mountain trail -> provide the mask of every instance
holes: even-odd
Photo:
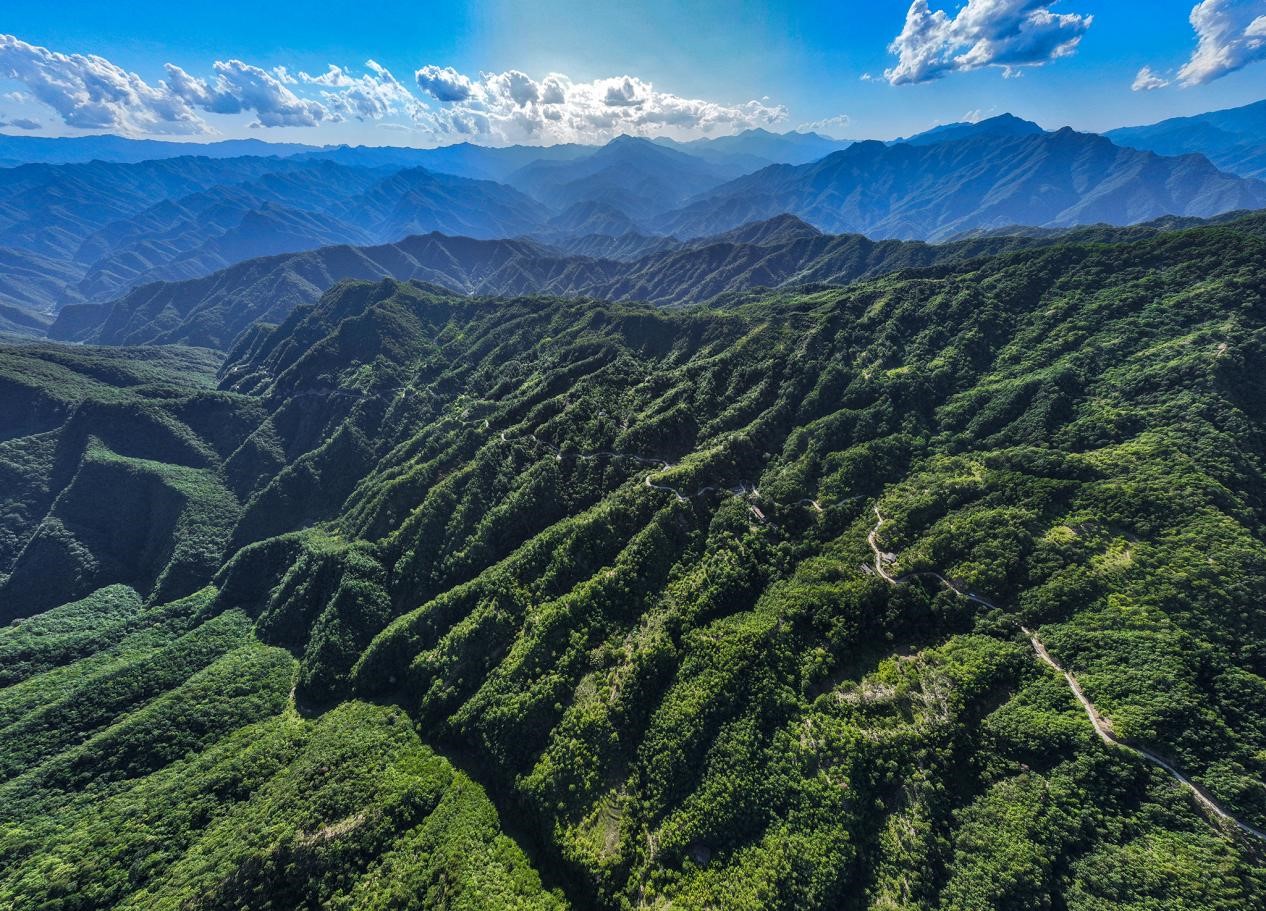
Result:
[[[1110,720],[1102,716],[1092,701],[1087,697],[1075,676],[1060,665],[1048,651],[1035,632],[1020,624],[1020,629],[1029,641],[1038,659],[1063,676],[1075,697],[1086,713],[1096,733],[1105,744],[1126,750],[1163,770],[1192,793],[1200,806],[1218,821],[1230,824],[1242,832],[1266,843],[1266,832],[1239,819],[1224,808],[1204,787],[1193,781],[1169,761],[1148,748],[1119,737],[1115,732]],[[998,605],[933,571],[909,573],[894,577],[886,567],[897,560],[895,555],[883,552],[879,547],[878,535],[885,521],[877,505],[873,508],[878,521],[866,538],[874,556],[874,570],[888,585],[897,586],[904,585],[916,578],[933,578],[961,597],[996,610]]]

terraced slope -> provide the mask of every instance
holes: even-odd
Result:
[[[1266,866],[1254,839],[1216,819],[1162,768],[1102,741],[1067,682],[1036,656],[1029,629],[1123,739],[1167,759],[1249,826],[1266,824],[1265,452],[1266,241],[1233,223],[1115,244],[1066,243],[838,288],[748,296],[726,311],[656,309],[544,298],[461,298],[427,285],[352,282],[241,338],[219,371],[221,420],[195,420],[203,392],[150,396],[135,407],[189,446],[143,431],[116,457],[200,470],[232,494],[239,510],[222,540],[221,567],[175,591],[144,575],[115,579],[107,569],[66,588],[68,606],[5,629],[0,644],[23,670],[0,691],[3,757],[21,800],[0,800],[0,892],[18,908],[75,906],[67,894],[98,896],[96,907],[383,907],[486,907],[1246,909],[1266,901]],[[69,420],[20,425],[25,409],[4,419],[12,465],[73,440]],[[874,570],[875,508],[902,573],[937,573],[983,599],[964,600],[929,576],[895,587]],[[57,510],[32,505],[9,521],[18,552]],[[12,616],[39,609],[13,585],[27,569],[20,554],[0,597]],[[82,701],[81,721],[49,726],[43,713]],[[138,863],[144,832],[162,847],[154,863]],[[142,806],[141,827],[110,823]],[[49,480],[42,504],[72,490]]]

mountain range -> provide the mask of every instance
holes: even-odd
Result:
[[[1002,115],[883,142],[756,130],[690,142],[622,137],[604,144],[423,149],[156,143],[119,139],[1,140],[0,246],[0,910],[25,911],[1239,911],[1266,908],[1266,184],[1257,178],[1260,106],[1099,136]],[[46,52],[42,74],[109,63]],[[957,31],[988,3],[921,20]],[[656,106],[616,91],[627,117],[650,123]],[[472,110],[498,90],[492,73],[469,85]],[[230,106],[227,76],[198,88]],[[1028,32],[991,50],[1024,58]],[[1049,4],[1012,4],[1031,26]]]
[[[254,322],[280,322],[296,309],[311,306],[340,279],[419,281],[457,293],[478,296],[543,294],[651,303],[663,307],[687,306],[754,289],[817,285],[838,285],[901,270],[969,261],[987,255],[1070,240],[1116,242],[1194,226],[1201,221],[1165,219],[1150,225],[1122,228],[1102,226],[1071,231],[999,233],[935,245],[922,242],[873,241],[861,235],[826,235],[793,216],[781,216],[713,237],[669,244],[666,249],[624,260],[565,255],[559,250],[526,240],[478,240],[435,233],[410,237],[397,244],[360,248],[341,246],[251,260],[202,278],[142,285],[112,303],[64,307],[47,331],[53,339],[113,345],[183,344],[225,349]],[[1226,216],[1243,231],[1266,235],[1266,215]]]
[[[1248,177],[1266,178],[1266,99],[1246,106],[1187,117],[1172,118],[1152,125],[1116,129],[1106,133],[1106,137],[1119,144],[1152,151],[1162,155],[1202,154],[1224,171]]]
[[[944,142],[886,144],[863,141],[808,165],[769,167],[713,189],[686,206],[657,218],[655,225],[661,231],[687,237],[707,235],[787,212],[831,233],[860,232],[876,238],[944,239],[969,230],[1014,225],[1061,227],[1094,223],[1131,224],[1167,215],[1210,216],[1229,210],[1266,207],[1266,184],[1223,173],[1201,156],[1164,157],[1119,146],[1102,137],[1064,129],[1053,133],[1029,131],[998,133],[988,121],[951,134]]]
[[[475,297],[416,282],[342,280],[313,302],[243,330],[229,348],[0,344],[0,908],[15,911],[286,908],[625,911],[634,908],[893,911],[1245,911],[1266,906],[1261,834],[1266,821],[1266,245],[1260,214],[1211,226],[1087,229],[988,255],[841,284],[733,294],[722,306],[671,308],[547,296]],[[786,245],[840,242],[786,218],[729,238]],[[463,245],[502,253],[510,242],[422,240],[441,262]],[[883,248],[944,249],[888,240]]]
[[[518,290],[607,295],[684,304],[750,285],[783,285],[801,275],[847,277],[851,271],[809,265],[814,256],[773,257],[773,266],[733,265],[728,255],[684,268],[669,255],[749,224],[774,224],[786,214],[824,234],[941,242],[961,236],[1097,224],[1129,225],[1163,217],[1203,217],[1266,206],[1266,184],[1219,169],[1195,150],[1202,148],[1241,170],[1255,137],[1261,105],[1151,127],[1155,135],[1188,137],[1178,156],[1162,155],[1120,144],[1146,145],[1144,131],[1113,133],[1119,141],[1066,129],[1053,132],[1011,115],[944,126],[888,143],[835,140],[811,133],[775,134],[760,130],[688,143],[621,137],[601,147],[573,146],[488,148],[467,144],[431,149],[278,146],[267,156],[259,143],[158,143],[97,136],[65,141],[0,136],[0,155],[71,159],[95,155],[129,160],[20,164],[0,171],[0,333],[38,335],[66,308],[74,308],[56,331],[76,335],[101,322],[80,305],[108,305],[149,284],[200,279],[249,260],[339,246],[390,247],[418,234],[521,242],[510,257],[520,277],[472,278],[461,258],[421,270],[443,287],[501,293]],[[295,298],[288,291],[263,310],[277,313],[327,287],[339,275],[317,267],[321,279]],[[415,267],[361,267],[356,275],[415,276]],[[648,267],[667,270],[652,280]]]

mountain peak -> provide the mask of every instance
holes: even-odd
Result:
[[[659,147],[651,140],[646,138],[628,134],[620,134],[609,141],[603,148],[624,148]]]
[[[702,243],[715,243],[719,242],[763,246],[777,246],[799,240],[822,236],[822,231],[795,215],[790,213],[782,213],[768,219],[750,222],[723,234],[703,240]]]
[[[907,138],[895,140],[893,144],[902,143],[914,145],[926,145],[987,137],[1035,135],[1045,132],[1041,126],[1034,122],[1021,118],[1010,113],[1005,113],[975,122],[959,122],[940,125],[926,131]]]

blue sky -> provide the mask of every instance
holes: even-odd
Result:
[[[900,58],[888,49],[905,25],[911,1],[759,3],[748,0],[621,3],[567,0],[363,4],[226,0],[116,4],[6,0],[0,31],[17,41],[0,50],[0,121],[30,127],[33,134],[74,135],[103,130],[204,139],[248,136],[287,141],[430,145],[468,138],[483,142],[600,140],[615,132],[664,133],[686,138],[757,125],[782,130],[820,122],[822,130],[839,136],[892,138],[945,122],[1009,111],[1053,127],[1097,130],[1252,102],[1266,95],[1266,38],[1254,39],[1266,0],[1206,0],[1245,30],[1231,71],[1185,70],[1198,43],[1190,18],[1194,0],[1057,0],[975,0],[965,15],[962,0],[929,0],[956,29],[972,14],[1004,36],[1007,15],[1071,17],[1060,27],[1050,26],[1052,44],[1076,38],[1044,59],[1045,40],[1016,66],[944,64],[965,50],[954,46],[904,84],[891,84]],[[141,97],[91,109],[71,99],[49,107],[29,83],[54,65],[31,48],[63,55],[94,55],[142,81]],[[175,64],[190,80],[179,99],[158,97],[172,79],[164,64]],[[1170,83],[1150,91],[1134,91],[1144,66],[1152,84]],[[216,61],[241,61],[245,68],[216,70]],[[58,91],[65,74],[59,70],[44,91]],[[390,78],[365,68],[370,59]],[[427,67],[426,86],[414,74]],[[998,43],[999,62],[1011,52]],[[132,115],[122,107],[150,108]],[[489,82],[480,73],[504,74]]]

